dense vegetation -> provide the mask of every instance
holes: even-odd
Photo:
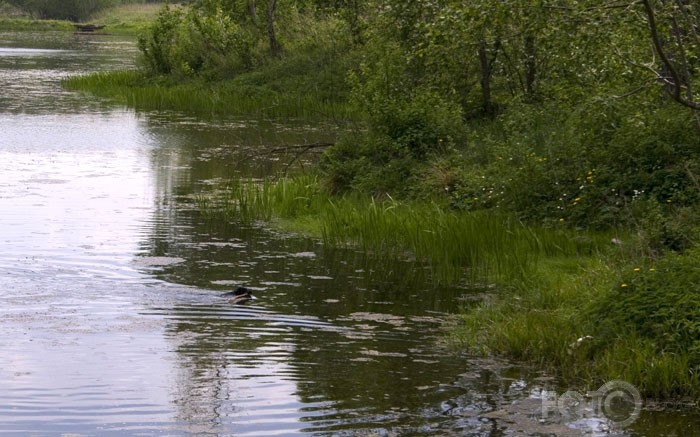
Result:
[[[462,341],[475,349],[544,363],[575,382],[624,377],[647,394],[662,397],[699,396],[700,357],[697,340],[700,327],[697,241],[700,234],[700,79],[700,3],[692,1],[513,0],[509,1],[400,0],[270,1],[199,0],[187,8],[165,8],[139,44],[143,54],[143,71],[73,80],[73,85],[108,94],[124,94],[133,105],[196,105],[200,111],[223,112],[297,105],[324,111],[342,104],[346,109],[328,116],[352,116],[360,125],[327,151],[320,163],[312,194],[290,199],[337,196],[321,227],[328,242],[348,241],[399,253],[412,252],[417,258],[448,269],[500,265],[512,273],[481,276],[500,285],[496,300],[468,308],[459,327]],[[269,212],[268,202],[291,203],[281,192],[239,192],[232,203],[235,214],[250,201]],[[357,208],[359,194],[373,197],[373,206],[364,212]],[[307,206],[277,212],[296,218],[311,210]],[[617,236],[602,243],[590,236],[603,230]],[[494,239],[489,249],[488,239],[466,238],[470,232]],[[521,262],[536,253],[536,262]]]

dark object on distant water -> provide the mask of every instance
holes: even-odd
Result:
[[[224,292],[224,296],[232,296],[228,303],[235,304],[240,304],[252,299],[256,299],[252,295],[252,290],[245,287],[238,286],[234,291],[225,293]]]
[[[83,32],[88,33],[103,29],[106,25],[85,24],[74,24],[74,26],[79,32]]]

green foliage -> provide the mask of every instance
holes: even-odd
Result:
[[[641,338],[648,339],[658,354],[687,354],[690,366],[688,370],[695,373],[700,369],[700,271],[698,267],[700,260],[700,250],[693,248],[682,254],[669,254],[657,262],[638,266],[623,275],[620,281],[601,299],[593,305],[592,314],[598,325],[602,338],[615,339],[614,333],[631,332]]]
[[[340,145],[328,152],[321,164],[321,168],[328,176],[329,187],[335,192],[343,192],[351,189],[378,194],[407,195],[406,187],[418,185],[414,181],[428,157],[439,155],[454,147],[465,136],[460,107],[427,87],[411,87],[411,70],[396,59],[400,59],[400,47],[387,45],[380,53],[373,54],[379,59],[371,64],[363,64],[357,73],[352,74],[350,80],[353,87],[351,101],[357,112],[365,115],[368,130],[345,138]]]
[[[639,4],[607,8],[594,1],[556,3],[519,1],[509,3],[481,1],[464,3],[447,0],[412,2],[380,1],[369,27],[363,62],[351,75],[353,103],[367,116],[367,129],[349,136],[327,154],[323,166],[329,185],[340,192],[350,189],[395,195],[423,195],[427,189],[438,188],[455,208],[470,210],[496,208],[513,211],[521,218],[547,224],[604,227],[641,223],[637,203],[648,199],[663,205],[690,206],[699,200],[700,185],[694,181],[700,147],[692,114],[659,97],[659,91],[638,74],[638,61],[646,60],[648,32],[638,18]],[[435,180],[430,173],[436,168],[445,168],[444,159],[451,159],[450,180],[435,187],[425,186]],[[668,26],[674,14],[662,14]],[[694,48],[684,37],[685,48]]]
[[[159,14],[147,35],[139,37],[139,49],[144,53],[144,61],[148,69],[152,72],[157,73],[168,74],[173,71],[176,64],[174,61],[172,52],[176,42],[175,38],[177,29],[183,21],[183,12],[178,9],[172,9],[167,5]]]
[[[624,380],[634,385],[645,398],[670,400],[691,399],[696,400],[700,398],[700,376],[694,368],[691,357],[685,352],[677,353],[660,352],[653,342],[648,339],[632,334],[623,335],[617,334],[616,340],[605,349],[599,347],[592,371],[598,375],[603,375],[608,380]]]
[[[379,258],[396,259],[412,259],[419,265],[428,267],[436,284],[461,282],[466,276],[479,281],[523,280],[544,256],[590,254],[598,245],[590,239],[579,238],[572,232],[528,228],[506,217],[489,213],[458,214],[430,204],[405,203],[389,199],[379,201],[363,196],[329,197],[316,175],[303,175],[293,178],[260,182],[235,180],[216,192],[198,196],[198,205],[203,214],[212,219],[249,224],[259,220],[270,221],[277,218],[316,222],[314,229],[327,247],[358,248]]]
[[[698,203],[700,191],[695,175],[700,147],[700,138],[687,128],[691,121],[688,113],[678,112],[674,106],[664,105],[643,113],[635,110],[646,102],[635,101],[577,107],[547,105],[528,111],[523,109],[508,111],[495,120],[480,124],[472,132],[473,142],[461,164],[461,176],[449,190],[452,206],[461,209],[499,208],[514,211],[524,219],[549,223],[604,228],[612,226],[640,224],[647,200],[658,203],[664,217],[672,217],[674,208],[687,207]]]
[[[252,64],[252,36],[248,30],[234,22],[219,5],[212,10],[196,8],[191,8],[186,11],[181,9],[174,9],[166,6],[158,16],[149,33],[139,39],[139,47],[143,53],[145,64],[153,74],[170,74],[180,77],[201,76],[207,78],[229,77],[239,72],[247,70]]]
[[[560,375],[567,384],[598,386],[604,381],[622,379],[634,385],[645,396],[659,399],[700,398],[698,348],[700,323],[697,267],[698,253],[675,255],[659,263],[630,268],[627,256],[618,248],[603,256],[568,258],[560,256],[540,262],[531,277],[465,310],[453,328],[452,338],[457,344],[485,354],[500,354],[534,363]]]

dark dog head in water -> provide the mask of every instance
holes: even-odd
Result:
[[[224,296],[228,296],[233,297],[229,301],[229,303],[236,304],[240,304],[252,299],[255,299],[252,294],[252,290],[245,287],[238,286],[234,291],[230,292],[224,294]]]

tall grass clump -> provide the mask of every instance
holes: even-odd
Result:
[[[508,221],[496,215],[478,214],[456,214],[442,210],[436,207],[409,205],[391,201],[380,202],[370,201],[363,204],[350,204],[346,202],[335,204],[330,208],[324,222],[324,242],[331,246],[357,246],[365,251],[391,257],[414,257],[417,261],[425,263],[431,267],[434,277],[447,282],[457,281],[468,272],[473,278],[520,277],[530,270],[537,257],[535,238],[522,225]]]
[[[198,208],[204,216],[211,219],[235,222],[245,225],[249,225],[259,221],[270,221],[276,218],[291,219],[317,213],[322,209],[320,204],[325,199],[321,194],[318,181],[315,176],[306,175],[293,178],[286,178],[275,181],[244,180],[237,178],[233,178],[224,186],[211,193],[200,193],[196,198]]]
[[[348,246],[357,245],[367,251],[377,251],[386,256],[411,256],[433,268],[435,277],[450,283],[466,276],[474,280],[489,278],[496,281],[517,280],[527,277],[543,257],[554,256],[573,256],[591,253],[596,244],[591,240],[577,238],[573,231],[533,229],[510,217],[492,212],[461,213],[450,211],[435,205],[404,203],[389,200],[384,202],[340,203],[330,208],[324,224],[324,241],[331,246]]]
[[[246,77],[226,82],[208,83],[197,80],[177,83],[165,78],[153,78],[138,70],[124,70],[126,71],[101,72],[67,78],[62,82],[67,89],[83,91],[105,98],[140,111],[165,110],[179,111],[203,115],[240,115],[313,119],[346,119],[352,117],[352,111],[343,102],[321,99],[320,91],[304,93],[284,93],[246,83]]]
[[[379,258],[408,259],[429,267],[436,282],[454,283],[468,278],[475,281],[505,281],[522,280],[530,275],[544,257],[588,255],[594,251],[597,243],[591,239],[577,238],[574,232],[562,230],[534,230],[505,216],[491,213],[457,213],[445,210],[435,205],[404,203],[389,199],[382,201],[356,195],[332,197],[322,189],[318,177],[307,175],[273,181],[248,181],[234,180],[218,194],[199,197],[199,208],[209,217],[249,224],[258,220],[267,221],[278,218],[305,223],[328,247],[358,249]]]

